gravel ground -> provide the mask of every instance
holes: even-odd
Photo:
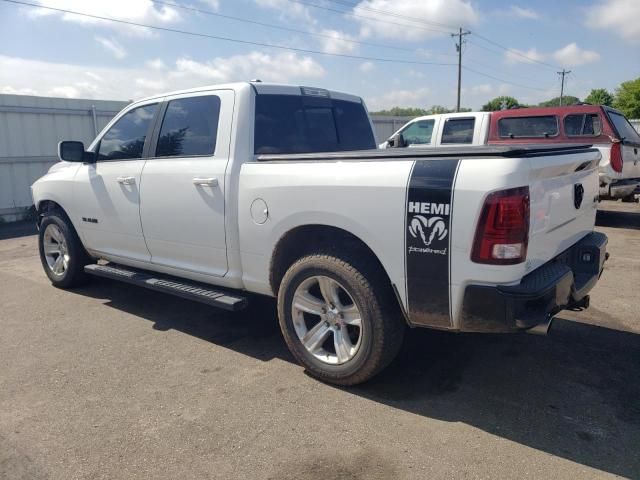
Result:
[[[222,313],[202,305],[101,279],[73,292],[51,288],[37,258],[36,239],[29,226],[0,227],[0,281],[0,479],[155,479],[254,478],[258,479],[463,478],[640,478],[640,319],[637,293],[640,282],[640,206],[606,202],[598,216],[598,229],[609,235],[611,259],[586,312],[562,312],[547,337],[520,335],[466,335],[414,330],[395,364],[365,386],[346,389],[331,387],[309,378],[291,358],[278,331],[274,305],[264,300],[241,314]]]

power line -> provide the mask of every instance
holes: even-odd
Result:
[[[172,7],[207,15],[266,27],[286,31],[336,40],[362,45],[412,52],[416,52],[414,49],[355,40],[342,37],[338,38],[331,35],[292,28],[263,22],[219,13],[217,12],[160,0],[149,0],[156,4]]]
[[[463,69],[485,77],[490,78],[503,83],[509,84],[523,88],[528,89],[542,91],[546,91],[546,89],[535,87],[529,86],[522,84],[506,80],[500,78],[480,71],[471,68],[466,66],[462,66]]]
[[[423,65],[453,66],[453,63],[431,62],[397,59],[324,52],[316,50],[299,48],[260,42],[245,40],[213,35],[145,24],[80,12],[71,10],[45,6],[17,0],[0,0],[2,2],[44,9],[117,23],[138,27],[186,35],[249,45],[259,46],[303,53],[354,59],[393,63]]]
[[[424,20],[420,20],[404,15],[389,11],[364,6],[360,6],[359,9],[375,12],[382,15],[391,16],[416,23],[431,25],[458,30],[459,27],[443,23]],[[539,60],[529,56],[513,48],[503,45],[480,34],[475,31],[471,31],[471,33],[482,40],[529,61],[535,63],[551,68],[555,69],[560,67]],[[359,5],[340,0],[327,0],[332,2],[353,8]],[[329,9],[328,8],[302,1],[303,0],[287,0],[289,1],[319,8]],[[363,18],[385,22],[387,21],[368,17]],[[421,28],[413,25],[402,24],[405,26],[415,28]],[[337,10],[338,12],[349,14],[351,12],[345,12]],[[450,32],[438,31],[442,33],[452,33]],[[355,14],[350,15],[357,16]]]
[[[551,68],[556,69],[561,67],[538,60],[531,57],[517,50],[500,44],[486,37],[475,32],[473,32],[476,37],[481,39],[489,43],[515,55],[525,59],[531,62],[535,63]]]
[[[419,20],[414,17],[409,16],[400,14],[391,11],[379,9],[362,5],[350,3],[343,0],[328,0],[328,1],[346,6],[353,8],[357,7],[361,10],[368,11],[386,16],[390,16],[413,22],[418,23],[446,28],[448,29],[457,30],[459,27],[443,23],[425,20]]]
[[[395,22],[388,20],[384,20],[379,18],[360,15],[347,11],[337,9],[300,0],[287,0],[290,2],[304,5],[328,11],[341,14],[352,17],[365,19],[387,24],[418,29],[420,30],[431,31],[446,34],[452,33],[452,30],[443,30],[408,24]],[[417,22],[414,18],[410,20]],[[389,13],[393,16],[392,12]]]

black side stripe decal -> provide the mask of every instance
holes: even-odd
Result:
[[[406,211],[406,253],[407,309],[410,322],[414,325],[451,328],[449,288],[450,222],[453,184],[459,161],[458,159],[440,158],[442,159],[417,160],[412,170],[408,188]]]

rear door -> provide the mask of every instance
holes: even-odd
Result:
[[[168,97],[163,105],[153,138],[153,143],[142,176],[140,217],[152,263],[185,271],[217,276],[223,276],[227,271],[227,260],[225,226],[225,173],[229,159],[231,127],[234,104],[234,92],[229,89]]]
[[[631,179],[640,178],[640,135],[633,127],[625,116],[619,112],[607,108],[606,112],[619,138],[622,139],[622,153],[623,165],[622,178],[627,179]]]
[[[440,123],[439,132],[436,146],[440,147],[474,145],[474,139],[478,137],[480,128],[480,124],[474,116],[457,117],[442,118]]]

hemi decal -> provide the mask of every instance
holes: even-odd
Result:
[[[459,159],[443,159],[417,160],[411,172],[407,194],[405,242],[406,246],[406,281],[409,321],[414,325],[447,328],[451,326],[450,315],[449,278],[450,222],[453,186]]]

